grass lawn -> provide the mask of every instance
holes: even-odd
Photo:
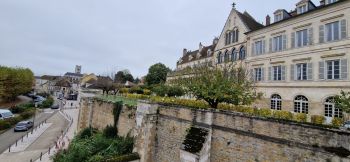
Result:
[[[122,101],[124,105],[125,104],[131,106],[137,106],[137,100],[135,99],[128,98],[120,96],[112,95],[103,95],[96,97],[103,100],[103,101],[112,102],[118,102]]]

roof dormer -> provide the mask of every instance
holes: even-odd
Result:
[[[285,10],[284,9],[280,9],[275,12],[274,13],[274,22],[278,22],[290,17],[289,13]]]
[[[339,0],[325,0],[325,5],[327,5],[337,2]]]
[[[313,1],[307,0],[301,0],[300,2],[296,4],[296,10],[298,15],[301,14],[305,13],[316,8],[316,6],[311,2]]]

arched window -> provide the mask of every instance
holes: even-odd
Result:
[[[274,94],[273,96],[272,94],[271,101],[271,109],[276,110],[281,110],[282,106],[282,99],[280,95],[276,94]]]
[[[344,117],[342,115],[342,110],[337,107],[336,107],[335,103],[335,99],[334,97],[330,97],[326,99],[324,104],[325,106],[325,116],[328,117],[333,117],[340,118]]]
[[[237,28],[235,31],[235,42],[238,42],[239,34],[239,30]]]
[[[235,48],[233,48],[231,54],[231,61],[233,62],[237,60],[237,52]]]
[[[220,51],[217,56],[217,60],[218,64],[222,63],[222,53]]]
[[[234,31],[236,30],[232,31],[232,37],[231,40],[232,38],[232,43],[235,43],[236,41],[236,31]]]
[[[228,50],[226,50],[224,56],[224,62],[228,62],[229,60],[229,54]]]
[[[242,60],[244,60],[246,56],[246,51],[244,46],[243,45],[240,49],[239,55],[239,59]]]
[[[299,113],[303,113],[308,114],[308,110],[309,106],[308,99],[304,96],[300,95],[296,97],[294,101],[294,112]]]

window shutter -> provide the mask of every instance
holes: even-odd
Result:
[[[319,26],[319,43],[324,43],[325,39],[325,36],[324,25],[320,25],[322,26]]]
[[[343,80],[347,80],[348,78],[348,63],[347,59],[342,59],[341,62],[341,79]]]
[[[311,45],[313,44],[313,28],[309,28],[308,31],[308,44]]]
[[[266,47],[265,44],[266,46],[266,40],[263,40],[262,43],[262,53],[265,54],[265,52],[266,50],[265,51]]]
[[[272,68],[273,67],[269,67],[268,70],[268,75],[269,73],[268,77],[269,79],[267,80],[271,81],[272,79],[272,75],[273,75],[272,71],[273,73]]]
[[[269,52],[273,52],[272,49],[272,38],[270,38],[269,41]]]
[[[313,80],[313,64],[312,63],[308,63],[307,66],[307,80]]]
[[[264,72],[265,68],[261,67],[261,81],[264,81],[265,79],[265,77]]]
[[[282,37],[283,41],[283,50],[286,50],[287,48],[287,35],[283,35]]]
[[[292,32],[291,37],[291,48],[295,48],[295,32]]]
[[[347,26],[345,18],[344,20],[341,20],[341,39],[346,39],[347,37]]]
[[[252,81],[256,81],[255,78],[255,72],[254,74],[255,70],[253,69],[251,69],[250,72],[251,79]]]
[[[320,80],[324,80],[325,78],[325,63],[326,62],[323,61],[319,62],[319,78]]]
[[[291,74],[290,72],[291,81],[294,81],[295,79],[295,66],[293,63],[291,66]]]
[[[281,78],[282,80],[286,80],[286,66],[282,66],[281,69],[282,70],[281,73]]]
[[[252,46],[251,49],[251,54],[252,56],[256,55],[255,52],[255,47],[254,49],[255,45],[254,47],[255,43],[252,43],[251,46]]]

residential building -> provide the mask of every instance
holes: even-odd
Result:
[[[275,110],[283,110],[298,113],[305,113],[309,115],[321,115],[326,117],[328,123],[335,117],[342,117],[342,111],[334,105],[334,96],[340,93],[341,90],[350,91],[349,71],[350,49],[350,29],[349,25],[350,19],[350,0],[321,0],[319,5],[314,4],[311,0],[302,0],[297,2],[295,8],[289,12],[284,9],[279,9],[274,12],[273,21],[271,23],[271,17],[267,15],[265,25],[259,23],[247,12],[242,13],[236,10],[234,5],[226,22],[212,56],[213,64],[219,66],[227,64],[242,65],[249,69],[251,75],[256,84],[257,91],[263,93],[263,98],[252,105],[258,108],[267,108]]]

